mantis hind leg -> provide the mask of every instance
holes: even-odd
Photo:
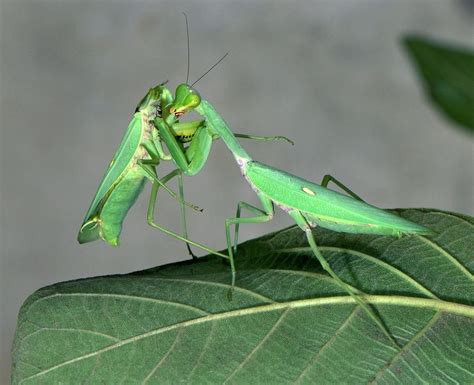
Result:
[[[313,254],[327,273],[334,279],[336,283],[352,297],[356,303],[360,305],[369,317],[375,322],[390,341],[397,349],[401,349],[389,332],[385,325],[380,318],[374,311],[360,296],[361,292],[355,289],[343,281],[339,277],[332,269],[326,258],[324,258],[317,245],[310,226],[300,211],[295,210],[288,213],[294,219],[297,224],[305,233]]]
[[[326,174],[323,178],[321,184],[322,187],[327,187],[328,185],[331,181],[348,194],[356,199],[364,202],[364,200],[356,194],[341,182],[334,177],[328,174]]]
[[[226,219],[225,223],[226,239],[232,274],[232,281],[234,284],[235,278],[235,271],[234,254],[237,250],[237,241],[239,225],[242,223],[261,223],[269,221],[273,218],[274,210],[272,201],[267,197],[260,193],[258,195],[264,209],[258,208],[245,202],[238,202],[236,217]],[[258,215],[251,217],[240,217],[242,207]],[[233,245],[230,232],[230,227],[235,224],[235,230],[234,245]]]

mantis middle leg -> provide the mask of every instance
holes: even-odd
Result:
[[[235,279],[235,272],[234,253],[237,249],[237,244],[238,230],[240,223],[261,223],[269,221],[273,218],[274,212],[273,202],[269,198],[258,192],[258,196],[261,202],[263,209],[258,208],[245,202],[238,202],[236,217],[226,219],[225,223],[226,239],[232,274],[232,282],[234,285]],[[251,217],[240,217],[242,207],[258,215]],[[234,244],[233,246],[230,231],[230,226],[235,224],[235,231]]]

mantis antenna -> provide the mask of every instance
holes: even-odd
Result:
[[[199,81],[204,77],[213,69],[222,61],[223,61],[228,54],[228,52],[224,55],[212,66],[202,75],[195,81],[191,84],[191,88],[192,87]]]
[[[188,20],[187,16],[185,12],[182,12],[185,18],[186,27],[187,45],[187,68],[186,83],[187,85],[189,80],[190,62],[190,40],[189,33]]]
[[[189,27],[187,14],[184,12],[182,12],[185,18],[186,29],[187,43],[187,68],[186,83],[187,85],[189,81],[190,65],[190,44]],[[191,84],[191,88],[193,86],[204,77],[222,61],[229,54],[227,53],[222,57],[212,66],[202,75],[194,82]]]

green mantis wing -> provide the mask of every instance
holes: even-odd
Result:
[[[109,196],[123,178],[130,166],[133,165],[133,160],[137,152],[140,148],[144,129],[143,114],[137,111],[132,119],[116,153],[115,154],[103,178],[88,210],[78,235],[78,239],[79,243],[90,242],[105,236],[101,232],[101,214]],[[132,178],[140,188],[132,188],[134,196],[130,200],[130,206],[134,203],[143,186],[143,181],[139,179],[139,175],[132,175]],[[108,243],[116,243],[113,241]]]
[[[314,183],[255,161],[251,161],[246,166],[245,175],[253,187],[267,196],[283,209],[287,210],[296,209],[300,211],[311,225],[316,225],[336,231],[351,233],[361,233],[399,236],[407,233],[430,234],[431,230],[361,201],[326,188]]]

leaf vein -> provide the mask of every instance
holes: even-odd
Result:
[[[78,328],[77,329],[73,328],[48,327],[40,327],[40,329],[36,330],[32,333],[28,334],[21,339],[20,342],[23,342],[35,335],[45,331],[66,331],[83,333],[97,335],[114,341],[117,342],[121,341],[120,339],[111,335],[91,330]]]
[[[58,297],[94,297],[115,298],[127,300],[133,300],[138,301],[151,302],[159,304],[164,304],[177,307],[181,307],[195,312],[201,315],[209,315],[210,313],[204,310],[191,305],[184,304],[176,302],[169,301],[148,297],[144,297],[128,295],[117,294],[103,293],[85,293],[78,292],[74,293],[57,293],[43,297],[34,302],[28,310],[28,313],[32,307],[45,300]]]
[[[177,330],[179,331],[177,332],[174,340],[172,345],[169,348],[166,353],[158,362],[155,366],[145,378],[142,383],[142,385],[145,385],[154,374],[165,361],[169,355],[173,350],[180,338],[181,334],[184,329],[182,328]]]
[[[41,372],[22,379],[21,383],[27,380],[39,377],[62,367],[103,353],[122,346],[131,343],[163,333],[180,328],[189,327],[207,322],[260,313],[276,311],[288,308],[303,308],[313,306],[336,305],[343,305],[354,304],[354,299],[349,296],[338,296],[334,297],[322,297],[311,299],[306,299],[262,305],[249,308],[234,310],[222,313],[213,314],[151,330],[149,332],[137,335],[108,346],[57,364],[45,369]],[[474,307],[466,305],[431,299],[397,296],[387,296],[367,295],[362,297],[368,304],[381,304],[395,306],[404,306],[446,311],[451,313],[474,318]]]
[[[420,283],[399,269],[379,259],[358,251],[346,248],[325,246],[321,246],[318,248],[322,251],[326,250],[329,251],[344,252],[361,258],[369,261],[382,267],[392,273],[398,276],[409,284],[413,286],[421,292],[430,298],[437,299],[438,297]],[[298,250],[312,252],[311,247],[299,247]],[[293,248],[289,249],[281,249],[284,250],[293,250]]]
[[[422,329],[417,332],[406,345],[402,347],[402,349],[398,351],[396,355],[382,368],[380,370],[374,377],[373,380],[368,383],[368,385],[374,384],[384,375],[386,371],[391,371],[389,370],[399,359],[403,359],[404,352],[408,352],[411,347],[421,338],[425,335],[426,331],[434,325],[441,316],[442,312],[438,311],[433,316]]]
[[[238,286],[221,283],[197,280],[178,279],[166,278],[161,278],[161,277],[157,278],[165,281],[175,281],[180,283],[184,282],[201,284],[211,286],[215,286],[242,292],[250,295],[266,302],[273,303],[274,301],[270,298],[254,292],[250,290]]]
[[[455,265],[469,280],[474,282],[474,278],[473,276],[462,263],[446,250],[437,244],[433,241],[429,239],[424,236],[418,235],[414,235],[418,238],[436,251],[443,255]]]
[[[240,364],[229,376],[224,382],[223,384],[225,384],[242,369],[255,353],[259,350],[275,331],[281,323],[286,316],[290,310],[290,308],[286,308],[281,314],[270,330],[269,330],[265,336],[254,348],[246,357]]]
[[[356,305],[346,319],[333,334],[331,338],[327,340],[319,350],[314,356],[314,357],[309,360],[307,365],[303,369],[300,374],[293,382],[294,384],[300,383],[305,376],[310,367],[312,367],[321,355],[323,351],[324,351],[332,345],[341,332],[343,330],[347,327],[350,322],[357,312],[358,308]]]
[[[206,339],[205,343],[200,354],[188,376],[188,379],[192,378],[192,376],[198,367],[200,363],[202,358],[207,350],[211,340],[211,336],[213,335],[215,327],[215,322],[211,322],[211,326],[210,331],[207,336]]]

